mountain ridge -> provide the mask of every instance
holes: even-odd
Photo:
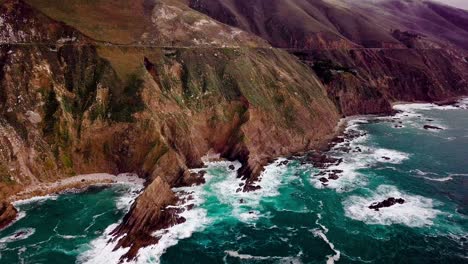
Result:
[[[325,89],[313,72],[292,55],[270,47],[247,33],[240,33],[233,38],[243,45],[233,46],[231,42],[233,29],[215,22],[209,22],[209,27],[221,30],[199,38],[206,39],[208,44],[200,44],[198,49],[166,47],[103,45],[90,40],[84,44],[77,41],[87,38],[76,29],[76,40],[50,41],[48,28],[44,29],[40,26],[52,24],[68,28],[70,23],[59,23],[48,13],[44,16],[38,9],[21,0],[4,0],[3,5],[11,8],[3,15],[8,22],[1,25],[19,33],[22,25],[14,22],[29,14],[31,22],[24,36],[31,41],[49,39],[49,43],[27,45],[1,44],[0,55],[1,66],[0,121],[1,144],[0,159],[0,198],[3,202],[29,185],[53,181],[71,175],[99,172],[117,173],[134,171],[147,180],[146,187],[116,231],[118,244],[130,250],[125,257],[135,258],[139,248],[155,241],[149,238],[156,229],[176,224],[175,215],[162,215],[163,208],[176,203],[171,187],[189,185],[198,179],[188,169],[202,167],[202,156],[211,151],[219,153],[223,158],[240,161],[243,165],[238,175],[245,180],[245,192],[255,187],[255,181],[265,165],[275,157],[316,148],[331,138],[340,116],[335,106],[326,95]],[[183,17],[173,17],[171,28],[193,32],[200,20],[185,21]],[[193,40],[175,35],[172,44],[187,45]],[[161,1],[153,13],[174,7]],[[1,216],[13,217],[12,206],[2,206],[9,211]],[[184,16],[193,12],[176,6]],[[2,42],[24,41],[8,37]],[[195,13],[194,18],[203,20],[207,17]],[[210,39],[219,36],[219,41],[212,43]],[[261,45],[251,48],[252,40]]]
[[[438,101],[468,94],[468,59],[460,43],[467,37],[457,29],[440,39],[419,31],[420,25],[388,28],[381,25],[395,16],[389,7],[307,0],[273,1],[252,0],[248,2],[235,0],[159,1],[105,1],[3,0],[0,4],[3,11],[0,26],[0,195],[2,215],[9,219],[15,214],[7,198],[28,185],[51,181],[74,174],[96,172],[116,173],[134,171],[147,180],[146,187],[114,233],[116,247],[129,248],[121,260],[137,258],[139,248],[155,243],[154,231],[183,221],[177,214],[163,209],[178,202],[170,188],[198,183],[200,177],[191,173],[189,169],[203,167],[202,156],[212,152],[219,153],[222,158],[241,161],[242,167],[238,174],[244,181],[243,192],[259,188],[255,183],[264,166],[277,157],[320,148],[335,136],[337,123],[341,117],[357,114],[391,114],[394,101]],[[376,8],[387,14],[382,21],[365,13]],[[465,23],[463,11],[449,23]],[[420,6],[414,1],[407,1],[409,7]],[[449,10],[437,9],[443,18]],[[290,15],[296,20],[288,24]]]

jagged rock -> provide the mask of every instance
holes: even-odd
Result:
[[[342,162],[342,159],[334,158],[318,152],[312,152],[307,154],[305,158],[307,162],[308,162],[312,163],[314,167],[321,169],[327,168],[328,167],[332,165],[337,165]]]
[[[0,205],[0,230],[7,226],[8,224],[16,218],[18,212],[16,208],[11,204],[10,203],[2,202]]]
[[[381,202],[376,202],[370,205],[368,208],[377,211],[379,211],[379,209],[392,206],[396,204],[404,204],[405,202],[405,200],[401,198],[397,198],[391,197]]]
[[[237,1],[235,6],[223,1],[229,7],[242,8],[235,15],[249,15],[253,12],[275,16],[274,23],[290,23],[288,19],[277,19],[283,10],[296,10],[308,16],[307,21],[275,27],[282,32],[261,29],[253,33],[274,33],[274,38],[264,36],[267,41],[226,25],[241,22],[246,24],[236,25],[247,31],[257,28],[248,24],[266,21],[260,16],[253,20],[232,18],[230,10],[220,11],[221,23],[198,13],[185,4],[195,4],[202,10],[203,1],[164,1],[148,6],[132,1],[132,8],[108,8],[108,1],[82,1],[65,9],[49,5],[30,6],[40,1],[5,0],[0,2],[0,42],[11,44],[0,45],[0,146],[13,155],[0,155],[0,173],[19,182],[44,182],[57,180],[60,175],[98,171],[116,173],[134,171],[147,180],[146,187],[114,233],[120,236],[118,246],[130,247],[127,258],[135,257],[138,249],[156,242],[154,231],[185,221],[176,210],[168,210],[166,206],[178,203],[171,187],[202,183],[203,174],[189,174],[189,168],[201,168],[203,155],[213,150],[229,160],[239,160],[243,165],[237,174],[246,180],[246,185],[237,191],[253,191],[259,188],[255,183],[263,168],[273,158],[323,147],[333,135],[336,124],[341,116],[360,114],[393,113],[390,102],[396,100],[436,100],[467,93],[466,85],[468,64],[459,62],[461,57],[452,49],[429,48],[431,43],[401,32],[392,37],[392,32],[366,32],[341,36],[348,32],[337,32],[333,20],[317,23],[313,13],[320,8],[303,12],[298,4],[296,9],[277,8],[278,14],[268,14],[262,1]],[[311,162],[318,168],[327,168],[342,161],[321,154],[302,159],[301,163]],[[312,70],[283,50],[272,49],[267,42],[282,48],[299,49],[291,52],[304,61],[311,61]],[[345,18],[366,24],[374,21],[350,10]],[[335,141],[342,143],[363,135],[356,131],[351,131]],[[5,198],[26,186],[14,182],[13,187],[3,188]],[[145,47],[126,47],[123,43],[140,43]],[[174,48],[152,48],[146,46],[168,44]],[[320,31],[308,30],[314,24],[323,25]],[[203,49],[177,48],[174,47],[200,45]],[[315,1],[332,8],[332,1]],[[295,1],[275,1],[280,4],[293,5]],[[255,65],[251,68],[246,75],[246,65]],[[416,48],[405,49],[409,42]],[[2,167],[19,169],[10,172]],[[371,41],[360,37],[371,36]],[[35,45],[9,45],[22,43]]]
[[[250,192],[255,191],[261,189],[261,186],[258,185],[246,184],[242,190],[244,192]]]
[[[443,128],[437,127],[438,126],[428,125],[424,125],[424,129],[429,130],[443,130]]]

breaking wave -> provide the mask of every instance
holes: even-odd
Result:
[[[359,172],[360,169],[368,168],[378,163],[382,163],[399,164],[410,158],[409,154],[399,151],[390,149],[375,147],[368,144],[370,137],[358,126],[369,121],[364,118],[359,118],[350,121],[344,133],[361,133],[361,136],[351,139],[347,139],[343,142],[338,144],[329,152],[332,157],[343,159],[339,164],[330,166],[325,170],[339,172],[339,179],[329,181],[324,185],[319,178],[312,175],[311,182],[316,188],[327,188],[334,189],[338,192],[348,192],[366,185],[368,181],[368,177]],[[346,151],[342,150],[345,147]]]
[[[431,199],[416,195],[412,195],[399,191],[396,187],[388,185],[381,185],[374,191],[372,191],[370,196],[351,196],[344,201],[343,204],[345,211],[345,215],[350,218],[364,222],[368,224],[378,224],[382,225],[401,224],[413,227],[418,227],[429,226],[433,224],[433,219],[443,212],[433,208],[434,201]],[[402,204],[396,204],[390,207],[382,208],[378,211],[368,208],[373,202],[380,202],[390,197],[398,198],[402,198],[406,201]]]

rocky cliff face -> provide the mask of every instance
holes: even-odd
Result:
[[[202,157],[208,153],[219,153],[221,157],[243,163],[238,175],[247,181],[243,191],[249,191],[263,167],[275,157],[317,147],[332,136],[339,116],[369,113],[387,113],[391,111],[390,103],[397,100],[438,100],[467,93],[467,58],[460,44],[445,44],[450,38],[437,39],[411,31],[407,26],[386,28],[375,18],[364,15],[367,7],[344,2],[296,0],[292,1],[224,1],[204,0],[190,1],[189,5],[219,20],[215,20],[190,8],[185,1],[171,0],[101,1],[5,0],[0,3],[0,174],[0,201],[7,201],[10,196],[28,186],[82,173],[101,172],[136,172],[147,180],[145,189],[114,233],[118,246],[130,249],[125,257],[133,258],[140,247],[157,242],[154,231],[184,221],[165,207],[178,201],[170,188],[200,182],[199,175],[190,174],[188,169],[203,166]],[[0,224],[15,216],[15,211],[6,203],[2,203]],[[463,13],[449,23],[463,21]],[[288,51],[272,48],[265,40]]]
[[[468,40],[466,25],[468,12],[428,1],[401,1],[397,0],[379,1],[308,1],[304,0],[282,1],[270,1],[256,0],[251,2],[232,0],[225,1],[209,0],[192,0],[190,6],[218,20],[256,34],[266,39],[274,46],[285,48],[311,66],[327,87],[328,94],[344,115],[388,113],[392,112],[391,103],[395,101],[436,101],[467,94],[468,84],[466,51]],[[273,28],[282,32],[272,31]]]
[[[220,153],[223,158],[240,160],[243,166],[239,174],[249,182],[253,182],[264,166],[275,157],[316,147],[331,137],[340,115],[319,80],[308,67],[286,52],[270,48],[256,37],[219,23],[176,3],[160,1],[155,5],[141,7],[150,17],[164,9],[164,16],[158,15],[150,22],[156,25],[151,32],[174,47],[150,46],[138,41],[130,45],[108,43],[83,34],[78,22],[70,27],[49,17],[60,16],[59,10],[39,6],[39,10],[23,1],[7,0],[1,4],[3,20],[0,29],[11,28],[14,34],[4,34],[0,51],[0,176],[1,200],[7,200],[9,196],[28,186],[76,174],[96,172],[136,172],[147,179],[146,189],[137,200],[121,226],[115,230],[119,246],[131,247],[126,257],[134,257],[139,247],[158,241],[150,235],[154,231],[182,220],[160,210],[177,201],[170,187],[190,184],[195,181],[187,169],[203,166],[201,158],[208,152]],[[171,41],[167,40],[173,30],[192,31],[194,25],[202,28],[207,25],[213,35],[202,35],[195,40],[176,33]],[[160,19],[171,20],[170,24],[160,24]],[[204,44],[197,45],[201,38]],[[184,21],[190,16],[190,22]]]
[[[468,94],[468,64],[463,57],[445,49],[356,49],[358,50],[310,51],[305,51],[294,53],[299,57],[310,64],[327,86],[329,95],[336,103],[344,115],[392,113],[391,103],[398,101],[421,101],[434,102]]]

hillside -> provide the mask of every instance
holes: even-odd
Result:
[[[313,1],[304,0],[276,1],[255,0],[250,2],[233,0],[192,0],[190,6],[224,23],[244,29],[266,39],[274,46],[286,49],[300,58],[311,67],[326,85],[330,97],[345,115],[391,113],[391,103],[395,101],[438,101],[468,93],[468,54],[466,50],[468,41],[466,22],[468,12],[433,2],[416,0],[338,1],[325,0]]]
[[[122,246],[131,247],[127,257],[134,257],[139,247],[155,242],[150,235],[155,230],[176,223],[160,210],[176,201],[170,187],[193,184],[198,176],[189,174],[188,169],[203,166],[201,157],[210,152],[219,153],[224,158],[242,161],[243,167],[238,174],[248,182],[244,187],[247,192],[263,168],[272,158],[317,147],[331,137],[340,114],[327,96],[323,86],[311,70],[293,56],[283,51],[270,48],[265,42],[240,30],[223,25],[189,9],[182,12],[179,3],[161,2],[149,13],[172,11],[182,14],[156,18],[171,20],[169,31],[157,35],[163,42],[153,45],[133,43],[140,35],[132,31],[127,37],[133,44],[110,43],[119,40],[113,37],[112,20],[98,26],[104,33],[97,41],[98,35],[80,22],[92,20],[93,12],[79,13],[80,21],[73,20],[72,16],[58,22],[63,10],[16,0],[6,0],[1,4],[2,14],[0,56],[0,142],[1,194],[3,218],[12,217],[12,208],[6,205],[10,196],[29,186],[78,174],[97,172],[136,172],[147,180],[146,189],[134,205],[122,226],[117,231]],[[77,5],[67,5],[68,8],[91,10],[86,0]],[[100,10],[107,7],[105,2],[96,2],[92,9]],[[185,37],[197,33],[197,42]],[[174,29],[188,34],[169,34]],[[206,30],[214,34],[199,34]],[[174,47],[161,47],[173,43]]]
[[[198,175],[189,173],[189,169],[203,167],[202,157],[210,153],[219,153],[222,158],[243,163],[237,175],[245,181],[241,191],[252,191],[260,173],[274,158],[319,148],[335,136],[335,129],[340,117],[357,114],[384,114],[393,112],[391,103],[397,101],[438,101],[468,94],[467,12],[426,1],[409,1],[255,0],[137,0],[133,1],[41,0],[2,0],[0,7],[0,226],[16,215],[9,198],[29,186],[85,173],[102,172],[114,173],[135,172],[146,181],[146,187],[114,233],[118,247],[129,248],[124,258],[134,258],[140,248],[157,242],[154,231],[182,222],[172,210],[162,210],[178,201],[171,188],[203,182]]]
[[[434,40],[448,44],[455,44],[462,48],[468,48],[467,16],[467,11],[447,6],[434,2],[418,0],[405,1],[399,0],[366,0],[362,1],[354,0],[339,1],[327,0],[290,0],[286,1],[276,0],[271,1],[259,0],[248,1],[236,0],[190,0],[189,4],[192,8],[205,13],[223,23],[244,29],[257,35],[269,41],[274,47],[301,49],[371,48],[403,48],[407,44],[393,34],[393,30],[408,31],[415,31]]]

